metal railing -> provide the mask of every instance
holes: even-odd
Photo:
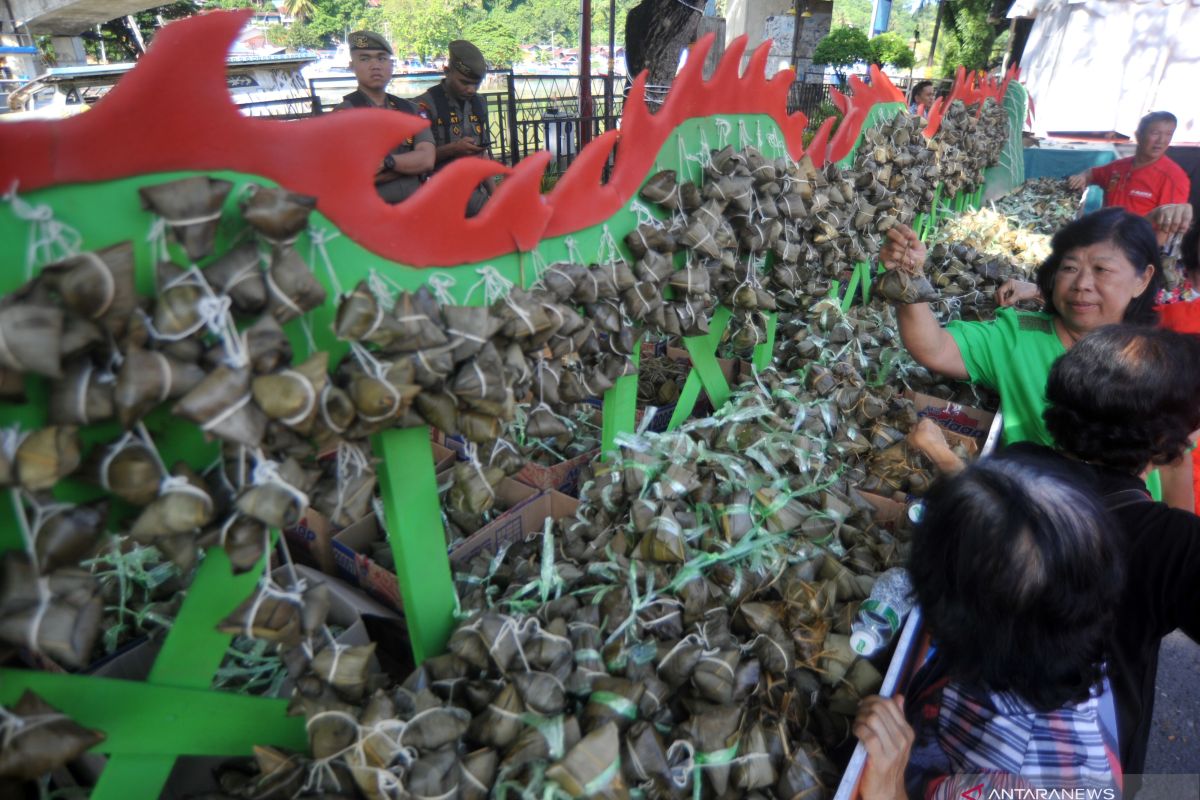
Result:
[[[492,74],[480,95],[486,109],[492,156],[505,164],[513,165],[535,152],[549,150],[553,156],[546,173],[555,174],[564,172],[582,147],[581,132],[589,130],[592,138],[617,126],[624,104],[623,77],[596,76],[591,79],[592,113],[581,115],[578,91],[579,77],[569,75],[515,75],[508,71]],[[355,86],[353,77],[331,76],[310,78],[311,114],[321,114],[332,110]],[[393,76],[393,91],[402,96],[415,97],[442,77],[441,72],[400,73]]]

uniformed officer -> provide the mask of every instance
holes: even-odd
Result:
[[[358,82],[357,90],[345,96],[335,110],[351,108],[388,108],[428,118],[413,102],[384,92],[393,72],[393,51],[388,42],[379,34],[369,31],[357,31],[349,35],[350,66]],[[435,137],[427,127],[400,144],[385,157],[375,177],[376,189],[382,199],[389,203],[397,203],[414,193],[435,167]]]
[[[444,70],[444,79],[413,100],[431,121],[436,147],[436,170],[457,159],[467,157],[490,157],[491,142],[486,107],[477,91],[487,72],[487,62],[477,47],[468,41],[456,40],[449,44],[447,65]],[[472,194],[466,214],[473,217],[491,194],[492,182],[486,181]]]

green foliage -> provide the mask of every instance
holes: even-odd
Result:
[[[919,31],[919,41],[913,49],[918,62],[923,63],[927,56],[936,18],[937,3],[930,0],[926,0],[914,14],[909,1],[893,3],[888,32],[898,34],[902,40],[911,47],[915,36]],[[871,23],[872,0],[836,0],[833,12],[833,25],[851,25],[869,31]],[[939,51],[943,45],[939,42]],[[944,42],[940,33],[939,38]]]
[[[397,55],[402,58],[409,53],[416,53],[423,61],[445,55],[449,41],[462,37],[464,27],[474,15],[470,12],[482,10],[477,0],[383,0],[380,6],[387,30]]]
[[[131,61],[138,57],[136,40],[125,18],[121,17],[100,25],[100,31],[98,36],[93,35],[86,38],[84,43],[85,51],[92,57],[98,60],[100,56],[100,41],[103,41],[105,54],[110,62]],[[160,19],[165,22],[191,16],[199,11],[199,5],[191,0],[184,0],[141,11],[133,15],[136,21],[147,46],[151,43],[158,29]],[[53,53],[43,49],[49,59],[53,60]]]
[[[865,33],[857,28],[839,27],[831,30],[829,34],[818,43],[813,52],[812,63],[832,66],[840,82],[845,83],[845,70],[855,64],[868,61],[871,57],[870,43]]]
[[[870,61],[875,64],[892,66],[902,69],[906,69],[915,65],[915,55],[901,36],[896,31],[889,31],[872,38],[869,44],[871,53]]]
[[[953,76],[957,66],[961,64],[969,70],[987,69],[998,64],[1003,55],[1003,50],[997,55],[994,49],[998,36],[1005,26],[1003,18],[995,25],[988,20],[994,0],[944,0],[943,25],[943,35],[946,41],[941,64],[941,72],[944,77]]]
[[[325,46],[326,42],[308,23],[300,22],[295,22],[291,26],[273,25],[266,30],[266,39],[273,45],[296,50],[308,49],[312,50],[319,49]]]
[[[490,64],[498,66],[507,66],[520,61],[522,53],[519,41],[513,33],[511,26],[503,24],[500,20],[501,15],[496,14],[478,19],[467,26],[463,33],[464,37],[474,43],[482,52]]]

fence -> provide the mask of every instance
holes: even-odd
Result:
[[[479,94],[485,104],[493,157],[511,166],[534,152],[548,150],[553,156],[546,172],[553,175],[565,171],[581,147],[581,131],[588,130],[593,138],[608,130],[616,128],[624,106],[623,77],[596,76],[591,79],[592,113],[581,114],[578,75],[515,75],[510,72],[491,73]],[[355,86],[353,77],[332,76],[309,78],[313,115],[330,111]],[[388,90],[400,96],[415,97],[443,78],[440,72],[395,74]]]

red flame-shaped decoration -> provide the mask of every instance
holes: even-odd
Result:
[[[843,119],[828,148],[827,162],[836,162],[846,157],[852,150],[867,120],[871,107],[879,103],[904,102],[905,96],[876,65],[870,65],[870,84],[853,75],[849,80],[851,93],[849,97],[836,89],[830,91],[833,102],[843,114]]]
[[[299,193],[318,197],[318,207],[342,232],[368,250],[395,261],[421,267],[463,264],[534,247],[544,236],[565,234],[604,222],[633,196],[673,128],[689,118],[719,114],[767,114],[780,126],[789,154],[800,159],[806,116],[786,113],[786,96],[794,75],[786,70],[767,80],[764,69],[770,45],[765,42],[751,57],[744,75],[738,74],[746,37],[734,41],[710,81],[702,80],[703,63],[712,43],[711,35],[698,41],[661,110],[651,116],[644,102],[645,76],[639,76],[630,94],[620,131],[608,132],[586,146],[549,196],[539,192],[548,153],[537,153],[510,170],[495,162],[465,159],[450,165],[399,206],[386,205],[370,188],[378,164],[392,146],[429,124],[416,117],[371,108],[294,121],[242,117],[230,99],[225,84],[226,52],[250,11],[206,13],[164,28],[145,57],[91,111],[65,120],[19,122],[0,126],[0,188],[27,191],[56,185],[104,181],[159,172],[229,170],[262,176]],[[481,180],[497,173],[507,177],[479,216],[465,219],[466,198]],[[601,182],[603,166],[619,140],[621,145],[610,181]]]
[[[968,106],[978,102],[977,116],[981,114],[983,101],[989,98],[1002,105],[1010,82],[1019,79],[1019,67],[1012,65],[1001,81],[978,72],[968,73],[964,66],[959,66],[949,95],[945,99],[940,98],[932,105],[924,135],[931,139],[938,131],[947,109],[954,100],[961,100]]]

